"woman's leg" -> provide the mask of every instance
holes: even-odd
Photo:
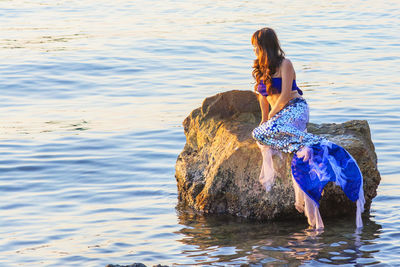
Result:
[[[286,153],[297,152],[302,146],[309,146],[321,142],[324,138],[305,132],[308,121],[308,106],[305,100],[301,98],[294,98],[285,107],[272,118],[258,127],[254,129],[252,133],[254,138],[255,139],[262,144],[266,145]]]
[[[266,191],[269,191],[274,182],[274,179],[276,175],[272,158],[272,154],[279,154],[282,152],[289,152],[295,148],[297,144],[301,144],[304,139],[308,139],[312,138],[306,134],[306,126],[308,122],[309,114],[307,103],[304,99],[292,99],[282,111],[278,112],[275,116],[257,128],[253,132],[253,137],[256,139],[262,155],[263,161],[259,179],[260,183],[264,185]],[[297,197],[300,194],[296,194],[296,204],[298,202]]]
[[[262,157],[262,164],[261,171],[259,176],[259,180],[260,182],[264,187],[267,192],[269,191],[274,183],[275,178],[276,174],[273,161],[273,155],[277,154],[281,156],[282,157],[280,151],[275,150],[268,146],[258,143],[257,143],[260,149],[260,150]]]

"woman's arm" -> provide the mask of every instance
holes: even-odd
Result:
[[[290,60],[289,59],[285,59],[282,63],[281,69],[282,81],[282,86],[281,93],[278,98],[271,110],[268,116],[268,120],[272,117],[282,109],[290,99],[291,95],[291,91],[294,77],[294,69],[292,64]]]
[[[262,119],[261,120],[260,125],[264,122],[268,120],[269,109],[269,103],[266,96],[259,94],[258,97],[259,102],[261,110]]]

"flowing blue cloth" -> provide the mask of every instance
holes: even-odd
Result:
[[[353,201],[360,200],[357,206],[361,213],[365,201],[362,188],[363,178],[360,170],[354,158],[342,147],[322,137],[306,132],[306,125],[308,122],[309,114],[308,103],[301,97],[297,97],[289,101],[285,107],[269,120],[253,130],[252,137],[261,144],[286,153],[294,153],[291,165],[293,178],[302,190],[306,194],[319,206],[319,202],[323,189],[328,182],[334,182],[341,187],[348,198]],[[298,151],[307,152],[302,153],[303,157],[298,156]]]
[[[334,182],[341,187],[344,192],[349,199],[354,202],[359,198],[360,187],[362,186],[362,175],[356,162],[352,156],[342,147],[328,141],[323,141],[323,142],[310,146],[310,159],[306,161],[294,154],[291,165],[292,173],[295,180],[303,191],[319,206],[319,202],[323,189],[328,182]]]

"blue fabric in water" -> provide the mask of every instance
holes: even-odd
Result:
[[[322,143],[315,144],[311,146],[311,152],[310,159],[304,162],[302,158],[298,158],[296,154],[294,154],[291,165],[293,177],[304,192],[319,205],[319,201],[324,187],[328,182],[336,182],[337,185],[340,185],[345,194],[350,200],[355,201],[359,198],[359,193],[362,180],[362,175],[353,157],[342,147],[331,142],[327,141]]]
[[[308,103],[302,98],[294,98],[288,102],[286,106],[274,116],[266,122],[254,129],[252,134],[255,140],[274,149],[287,153],[294,153],[291,165],[293,177],[303,191],[318,205],[324,186],[329,182],[334,182],[341,187],[348,198],[353,201],[358,200],[362,182],[362,175],[356,162],[352,156],[342,147],[322,137],[306,132],[306,125],[308,122],[309,116]],[[305,162],[296,154],[303,148],[308,149],[309,159]]]

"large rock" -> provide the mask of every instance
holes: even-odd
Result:
[[[225,213],[244,217],[262,219],[276,219],[300,217],[305,215],[298,213],[294,206],[295,199],[290,170],[290,164],[292,155],[283,153],[283,159],[274,156],[274,166],[278,175],[273,186],[267,193],[259,181],[262,159],[259,148],[251,136],[252,130],[257,127],[260,120],[260,108],[255,94],[250,91],[239,91],[235,90],[218,94],[205,99],[202,106],[192,111],[183,123],[186,140],[185,146],[176,163],[176,177],[180,204],[191,207],[198,211],[205,213]],[[335,143],[344,147],[356,160],[363,174],[364,180],[363,186],[366,200],[365,209],[368,213],[372,200],[376,195],[376,191],[381,178],[377,168],[377,160],[367,121],[359,120],[354,120],[339,124],[323,124],[319,125],[310,123],[307,128],[309,132],[323,136]],[[325,188],[320,203],[320,212],[323,217],[332,216],[355,215],[356,205],[346,197],[341,188],[330,182]]]

